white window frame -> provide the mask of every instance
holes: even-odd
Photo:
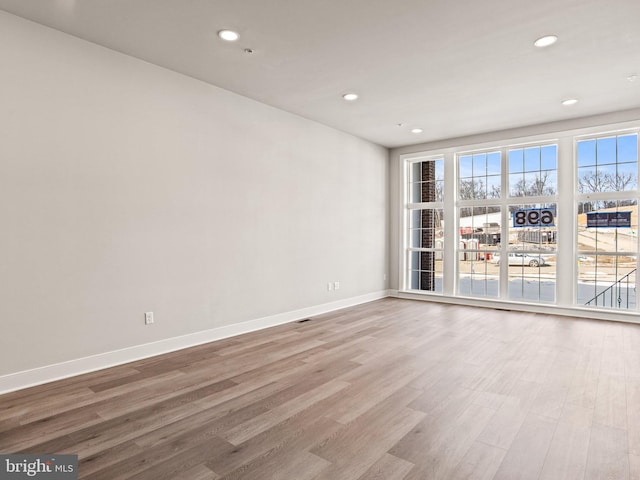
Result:
[[[532,147],[542,147],[556,144],[558,150],[557,167],[557,172],[560,170],[560,147],[558,138],[549,138],[544,140],[518,143],[472,150],[460,151],[455,153],[456,166],[462,156],[499,151],[501,156],[501,194],[500,198],[464,200],[460,200],[458,188],[460,180],[459,175],[456,176],[456,224],[458,220],[458,213],[460,208],[468,207],[499,206],[501,210],[501,239],[508,239],[509,231],[509,206],[520,204],[555,203],[558,210],[557,215],[561,214],[560,206],[558,200],[560,195],[559,172],[557,175],[557,195],[520,197],[510,197],[509,182],[508,156],[509,150]],[[483,297],[471,296],[465,298],[483,298],[520,303],[537,304],[541,302],[530,302],[508,299],[508,262],[501,262],[499,272],[499,297]],[[498,251],[500,256],[505,259],[509,251],[507,243],[501,241]],[[458,228],[455,246],[456,255],[460,255],[460,235]],[[455,293],[459,296],[459,272],[457,272]],[[556,278],[556,288],[555,297],[557,302],[558,291]],[[561,241],[561,236],[558,232],[558,246]],[[549,305],[548,301],[543,304]]]
[[[409,237],[411,212],[424,209],[440,209],[444,211],[444,201],[440,202],[411,202],[411,172],[413,164],[429,161],[433,161],[442,160],[446,166],[446,163],[443,155],[433,155],[429,156],[420,156],[407,158],[403,164],[404,168],[403,175],[403,195],[405,208],[403,210],[403,219],[402,226],[403,230],[402,245],[405,246],[404,251],[403,260],[401,268],[404,273],[402,280],[402,284],[405,290],[422,294],[431,295],[444,295],[444,283],[443,286],[443,292],[429,291],[411,289],[411,279],[410,258],[412,252],[432,252],[441,251],[443,259],[443,269],[446,264],[444,256],[444,245],[442,250],[431,248],[425,248],[411,247]],[[447,186],[446,181],[447,175],[445,170],[443,197],[446,198]],[[443,213],[446,226],[447,213]],[[444,239],[445,245],[447,236],[445,231]],[[443,283],[445,274],[443,270]]]
[[[640,323],[637,312],[586,308],[576,303],[577,262],[575,261],[577,241],[577,204],[582,198],[577,192],[577,141],[589,136],[596,137],[638,132],[640,128],[640,118],[607,125],[576,127],[563,130],[547,129],[547,133],[537,133],[524,136],[514,136],[505,141],[500,139],[500,133],[487,134],[475,137],[483,140],[473,143],[456,142],[455,140],[439,142],[432,147],[428,144],[398,149],[392,160],[397,166],[398,191],[397,197],[400,212],[397,248],[397,265],[398,297],[418,299],[432,298],[443,302],[558,314]],[[501,205],[503,217],[508,217],[508,204],[523,203],[523,198],[527,198],[527,203],[556,203],[559,217],[570,221],[559,220],[557,225],[558,259],[556,267],[556,305],[544,303],[529,304],[507,300],[505,293],[501,291],[501,298],[463,297],[457,295],[457,247],[459,240],[457,209],[460,205],[457,199],[457,155],[471,152],[524,147],[553,143],[558,145],[557,185],[558,193],[556,201],[549,197],[507,197],[508,169],[503,165],[502,184],[503,195],[499,202],[491,198],[486,204]],[[443,293],[439,298],[429,293],[407,290],[406,278],[406,185],[405,166],[408,159],[430,158],[443,157],[445,161],[445,196],[444,201],[445,239]],[[515,130],[526,134],[527,130],[545,131],[544,127]],[[620,198],[632,198],[633,192],[626,191],[620,194]],[[503,218],[502,229],[506,228],[508,218]],[[507,162],[507,155],[503,154],[502,161]],[[501,288],[507,288],[507,284],[503,281]],[[502,271],[501,278],[509,278]],[[571,121],[568,125],[582,123]],[[640,272],[637,281],[640,285]]]
[[[582,255],[592,255],[593,251],[578,250],[578,224],[577,219],[578,205],[583,202],[596,201],[611,201],[635,199],[640,212],[640,127],[596,132],[583,135],[577,135],[573,138],[574,150],[574,170],[573,175],[575,180],[573,224],[574,230],[574,276],[573,280],[574,286],[574,297],[573,302],[576,307],[592,310],[608,310],[617,313],[620,309],[582,305],[578,303],[577,292],[577,286],[579,279],[579,270],[578,257]],[[637,134],[638,143],[637,182],[637,190],[602,192],[578,193],[578,142],[628,135]],[[636,309],[624,309],[630,313],[637,313],[640,309],[640,288],[636,288],[640,285],[640,235],[637,235],[636,244],[636,267],[635,278],[636,290],[635,295]],[[621,256],[628,256],[627,254],[619,252],[598,252],[598,255]]]

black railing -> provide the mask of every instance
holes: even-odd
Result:
[[[623,308],[623,292],[626,300],[626,305],[624,308],[629,308],[629,289],[632,289],[635,293],[635,278],[633,278],[630,287],[630,279],[632,274],[635,274],[636,269],[634,269],[625,275],[587,302],[585,305],[590,305],[617,308]]]

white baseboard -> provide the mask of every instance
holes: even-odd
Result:
[[[588,319],[603,320],[639,324],[638,314],[634,311],[628,312],[603,309],[583,308],[575,306],[567,306],[536,304],[530,304],[496,299],[487,297],[483,298],[461,297],[398,291],[394,293],[389,291],[388,296],[403,299],[452,304],[503,310],[511,310],[515,311],[574,317]]]
[[[390,292],[385,290],[368,294],[261,318],[163,340],[81,358],[5,375],[0,377],[0,394],[5,393],[66,378],[103,369],[154,356],[258,330],[326,313],[340,309],[361,304],[389,296]]]

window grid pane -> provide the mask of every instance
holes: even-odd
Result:
[[[577,145],[578,165],[578,193],[585,194],[603,192],[633,191],[638,189],[638,134],[627,134],[614,137],[609,137],[579,141]]]
[[[499,297],[499,274],[494,265],[490,261],[496,251],[465,251],[459,253],[459,261],[458,268],[459,272],[458,287],[458,293],[463,296],[495,297]]]
[[[506,258],[508,262],[508,298],[515,301],[551,303],[555,302],[556,294],[556,267],[557,223],[556,218],[557,206],[554,202],[549,204],[518,204],[509,206],[510,220],[508,230],[509,234]]]
[[[486,296],[495,297],[499,296],[499,269],[495,261],[500,246],[500,238],[501,206],[495,205],[491,206],[480,206],[464,207],[459,209],[460,243],[458,247],[458,294],[465,296]]]
[[[413,290],[427,291],[441,294],[443,289],[443,263],[444,235],[443,208],[427,208],[410,210],[409,223],[409,248],[413,249],[409,253],[408,262],[409,288]],[[434,168],[430,172],[435,173]]]
[[[459,173],[458,194],[460,200],[467,200],[497,198],[501,197],[501,151],[490,151],[492,152],[479,153],[468,155],[463,155],[458,158]]]
[[[410,167],[409,192],[409,202],[414,203],[442,202],[444,199],[444,159],[434,159],[425,161],[412,163]]]
[[[509,177],[509,197],[540,196],[557,195],[557,145],[548,145],[546,146],[538,146],[519,149],[511,149],[508,153]]]
[[[593,308],[636,309],[637,226],[637,199],[611,200],[598,196],[595,200],[579,202],[576,223],[578,232],[576,250],[578,267],[577,290],[577,304]],[[625,134],[578,141],[577,146],[577,171],[578,193],[591,194],[606,192],[636,191],[638,187],[638,134]]]
[[[626,256],[601,255],[579,255],[577,304],[593,308],[616,308],[632,310],[636,308],[636,275],[637,255]]]

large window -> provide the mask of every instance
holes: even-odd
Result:
[[[478,301],[501,301],[533,305],[557,305],[564,308],[590,308],[640,312],[636,285],[640,247],[638,236],[639,164],[638,128],[630,129],[627,123],[622,131],[599,135],[595,129],[582,130],[579,137],[573,132],[560,132],[554,137],[523,138],[503,146],[475,145],[403,156],[405,210],[402,290],[474,298]],[[609,315],[600,311],[597,316]]]
[[[468,200],[494,198],[499,198],[501,191],[501,154],[498,150],[493,152],[479,153],[467,155],[463,155],[459,157],[459,186],[458,191],[460,200]]]
[[[555,201],[557,193],[557,145],[551,144],[508,149],[509,187],[509,215],[507,251],[505,256],[508,266],[508,299],[516,301],[555,303],[556,271],[557,221],[557,205]]]
[[[557,207],[555,201],[557,193],[557,144],[548,144],[504,149],[459,155],[458,214],[460,241],[458,248],[458,291],[459,295],[499,297],[501,283],[506,282],[505,296],[510,300],[554,303],[556,281],[555,268],[557,233],[556,227]],[[509,212],[503,218],[503,211]],[[501,269],[501,263],[507,268]]]
[[[499,297],[500,276],[495,261],[501,239],[501,205],[494,203],[501,197],[502,185],[502,152],[495,150],[458,155],[458,218],[459,232],[458,255],[458,291],[461,296]]]
[[[578,271],[577,280],[577,304],[593,308],[610,308],[636,310],[636,290],[638,237],[637,198],[638,176],[638,134],[626,134],[584,139],[577,142],[577,173],[578,195],[576,224],[577,228],[576,258]]]
[[[409,164],[409,179],[408,190],[409,194],[408,213],[408,219],[407,280],[410,289],[439,293],[443,291],[443,280],[444,221],[443,214],[444,179],[444,160],[440,158],[434,158],[415,161]]]
[[[555,302],[556,273],[557,219],[557,205],[552,203],[536,204],[510,204],[509,237],[508,249],[506,256],[508,260],[508,298],[512,300],[521,300],[529,302]]]

